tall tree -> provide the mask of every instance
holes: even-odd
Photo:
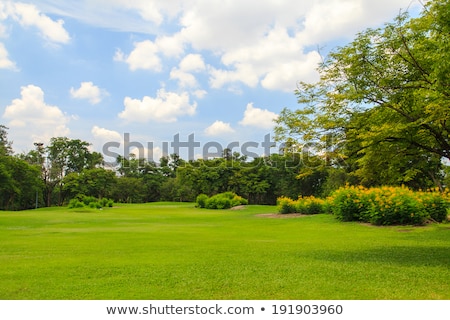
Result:
[[[388,178],[395,174],[395,181],[379,178],[373,183],[395,183],[414,182],[418,184],[425,174],[431,181],[439,176],[441,158],[450,158],[450,0],[445,0],[428,1],[419,17],[411,18],[405,13],[401,14],[392,22],[379,29],[369,29],[357,35],[353,42],[332,52],[319,67],[320,81],[314,84],[300,83],[296,93],[303,108],[295,111],[284,109],[277,121],[276,133],[279,140],[290,140],[313,144],[317,149],[316,153],[336,159],[347,158],[350,162],[354,161],[360,170],[353,172],[364,180],[370,172],[380,173],[389,168]],[[329,149],[329,141],[334,141],[338,148]]]

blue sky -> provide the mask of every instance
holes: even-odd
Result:
[[[26,152],[32,149],[34,142],[48,142],[50,137],[65,136],[90,142],[93,150],[101,152],[105,143],[113,141],[122,144],[116,151],[123,150],[124,134],[129,133],[130,139],[145,146],[152,141],[155,161],[161,156],[163,142],[172,142],[177,133],[184,142],[192,133],[201,146],[195,150],[195,156],[199,157],[205,144],[214,140],[224,147],[233,142],[262,142],[267,134],[273,134],[273,120],[284,107],[298,108],[294,91],[298,81],[316,81],[318,76],[315,70],[323,54],[352,40],[357,32],[391,21],[401,10],[417,11],[420,7],[419,1],[403,0],[320,0],[316,1],[294,0],[220,0],[94,0],[60,1],[56,0],[14,1],[1,0],[0,8],[0,123],[9,127],[9,137],[16,152]]]

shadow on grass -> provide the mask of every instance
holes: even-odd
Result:
[[[349,263],[370,263],[393,264],[401,266],[416,266],[420,267],[424,266],[433,267],[445,267],[450,268],[450,248],[446,247],[407,246],[396,246],[394,247],[381,247],[372,249],[351,251],[351,249],[346,251],[317,251],[314,257],[315,259],[327,261]]]

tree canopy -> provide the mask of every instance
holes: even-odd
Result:
[[[368,29],[358,34],[352,42],[331,52],[319,67],[320,79],[317,83],[299,83],[296,95],[303,108],[295,111],[284,109],[277,121],[276,133],[279,140],[287,140],[294,144],[313,144],[317,152],[351,167],[352,173],[368,184],[398,184],[423,179],[423,174],[436,184],[441,168],[441,158],[450,159],[450,2],[446,0],[428,1],[419,16],[412,19],[406,12],[399,15],[394,21],[376,29]]]

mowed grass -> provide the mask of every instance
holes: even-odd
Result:
[[[115,209],[76,211],[63,208],[42,209],[19,212],[0,212],[0,299],[231,299],[450,299],[450,224],[421,227],[377,227],[355,223],[343,223],[328,215],[284,218],[276,218],[259,215],[276,212],[276,208],[268,206],[248,206],[241,210],[216,210],[196,209],[193,204],[155,203],[139,205],[122,205]]]

